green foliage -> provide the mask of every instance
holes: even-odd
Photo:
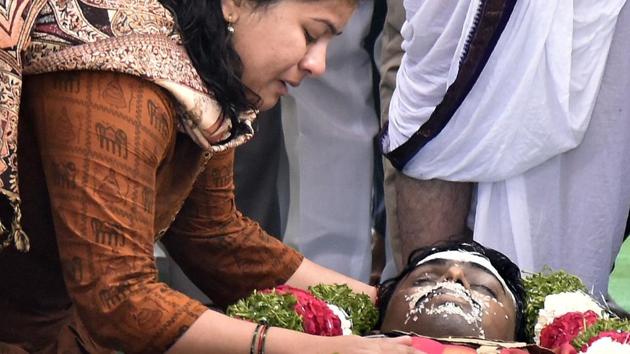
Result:
[[[581,291],[586,292],[587,290],[582,281],[577,277],[563,271],[553,272],[548,270],[538,273],[533,273],[524,279],[524,285],[526,292],[526,306],[525,310],[526,326],[526,334],[531,342],[534,336],[534,328],[537,321],[539,310],[544,307],[544,301],[546,296],[565,292]]]
[[[589,340],[597,335],[602,332],[617,331],[621,331],[630,332],[630,320],[624,320],[617,318],[610,318],[608,319],[602,319],[597,322],[589,327],[574,339],[572,343],[573,347],[579,352],[583,346],[587,344]]]
[[[270,326],[279,327],[293,330],[303,332],[302,318],[294,311],[297,300],[293,295],[289,294],[280,295],[274,292],[264,294],[254,291],[251,295],[228,307],[226,312],[228,316],[239,318],[266,324]]]
[[[354,293],[347,285],[342,285],[338,284],[332,285],[320,284],[320,285],[309,287],[309,291],[315,296],[324,301],[330,304],[336,305],[347,313],[351,320],[353,325],[352,329],[353,333],[358,335],[365,334],[375,327],[378,317],[378,311],[367,295]]]
[[[264,294],[254,291],[251,295],[228,307],[226,312],[228,316],[245,319],[256,322],[303,332],[303,319],[294,311],[297,300],[292,294],[278,294],[274,291]],[[352,332],[358,335],[367,333],[375,327],[378,317],[378,311],[367,295],[354,293],[347,285],[322,285],[309,287],[310,292],[316,297],[329,304],[335,305],[347,313],[352,323]]]

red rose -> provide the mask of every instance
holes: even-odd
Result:
[[[596,336],[589,339],[588,343],[581,348],[581,351],[584,352],[596,341],[602,338],[607,337],[611,338],[614,341],[623,344],[630,344],[630,332],[616,331],[604,331],[606,332],[601,332]]]
[[[296,312],[302,317],[304,332],[310,334],[324,336],[335,336],[342,335],[341,320],[332,311],[325,302],[317,298],[310,293],[306,291],[285,285],[275,288],[276,293],[281,294],[289,293],[295,296],[297,300],[295,307]]]
[[[554,319],[552,323],[544,328],[541,333],[540,344],[544,347],[553,349],[561,346],[566,343],[570,343],[583,329],[597,322],[599,316],[594,312],[590,310],[584,313],[578,312],[570,312]]]
[[[560,346],[555,348],[553,348],[553,353],[556,354],[577,354],[577,350],[569,343],[565,343]]]

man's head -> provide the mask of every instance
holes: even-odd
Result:
[[[494,250],[486,248],[477,243],[451,243],[429,248],[420,249],[411,254],[408,264],[399,276],[383,283],[381,295],[381,331],[386,332],[397,330],[408,331],[427,336],[438,337],[461,336],[510,341],[523,339],[522,311],[524,304],[524,292],[519,268],[504,255]]]

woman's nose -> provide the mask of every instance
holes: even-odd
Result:
[[[328,42],[322,41],[314,44],[308,49],[305,55],[299,63],[300,69],[306,71],[310,75],[314,77],[318,77],[322,75],[325,71],[326,67],[326,55]]]
[[[459,283],[466,288],[470,288],[470,285],[466,278],[464,270],[459,264],[452,264],[447,270],[443,276],[443,280],[452,282]]]

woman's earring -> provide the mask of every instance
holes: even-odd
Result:
[[[226,27],[228,32],[233,34],[234,33],[234,29],[232,21],[232,17],[233,16],[229,15],[227,21],[227,27]]]

